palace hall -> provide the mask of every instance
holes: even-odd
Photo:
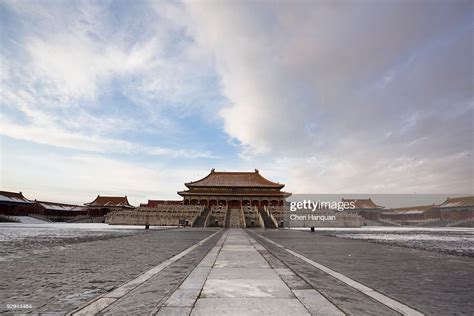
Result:
[[[219,172],[212,169],[210,173],[205,177],[196,181],[185,183],[188,190],[177,192],[183,199],[184,205],[200,205],[208,207],[212,207],[218,205],[227,206],[230,208],[239,208],[242,206],[255,206],[259,208],[266,206],[283,206],[286,198],[292,194],[282,191],[284,184],[273,182],[263,177],[256,168],[254,172]]]

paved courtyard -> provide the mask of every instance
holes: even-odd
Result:
[[[330,278],[327,273],[322,273],[304,261],[277,247],[267,240],[272,241],[368,286],[386,295],[429,314],[440,315],[450,315],[455,314],[474,315],[474,302],[472,293],[474,292],[474,261],[472,257],[450,255],[436,251],[429,251],[374,243],[366,241],[324,236],[320,234],[307,231],[279,230],[264,230],[252,235],[282,261],[284,261],[322,293],[336,302],[341,306],[346,306],[351,310],[360,308],[357,302],[350,304],[353,295],[339,295],[339,284]],[[360,312],[364,314],[365,307]]]
[[[125,236],[119,235],[115,239],[108,236],[103,240],[96,240],[80,243],[72,243],[41,250],[39,253],[26,256],[0,261],[0,312],[10,314],[21,312],[35,312],[62,313],[70,311],[87,302],[97,296],[107,292],[134,278],[198,242],[216,232],[212,229],[200,230],[175,229],[169,230],[146,230],[141,229]],[[173,272],[176,277],[163,282],[162,289],[180,282],[180,275],[185,276],[201,259],[216,240],[212,239],[184,259],[186,263],[177,271]],[[26,309],[12,310],[15,304],[24,304],[32,306]]]
[[[421,315],[474,314],[472,295],[474,288],[474,273],[473,258],[442,253],[373,243],[366,241],[326,236],[316,233],[286,230],[198,229],[172,229],[168,230],[136,230],[114,235],[107,235],[100,241],[96,236],[88,241],[80,242],[76,240],[65,245],[54,245],[46,250],[17,257],[10,255],[0,262],[0,313],[11,315],[26,313],[64,315],[243,315]]]

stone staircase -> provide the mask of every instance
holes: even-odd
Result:
[[[211,209],[206,207],[199,216],[195,222],[193,226],[194,227],[204,227],[206,219]]]
[[[230,217],[231,209],[229,208],[228,207],[226,213],[225,217],[225,221],[224,226],[226,228],[230,227]]]
[[[226,221],[226,228],[240,228],[240,220],[239,209],[229,209],[227,214]]]
[[[261,208],[259,210],[260,215],[261,215],[264,222],[265,229],[266,228],[277,228],[274,223],[268,215],[264,210],[265,209]]]

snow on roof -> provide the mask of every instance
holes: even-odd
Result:
[[[467,197],[450,198],[448,197],[446,201],[439,205],[440,208],[444,208],[461,207],[465,207],[469,206],[473,207],[474,205],[474,196],[465,196]]]
[[[37,201],[37,203],[41,205],[43,207],[48,210],[63,211],[83,211],[84,209],[85,208],[77,205],[50,202],[42,201]]]
[[[118,207],[135,208],[131,205],[130,205],[126,196],[120,197],[122,196],[101,196],[99,195],[94,201],[85,204],[86,206],[97,207]]]
[[[371,199],[372,198],[364,199],[346,199],[342,198],[342,202],[354,203],[355,207],[355,209],[381,209],[385,207],[381,206],[380,206],[374,203]]]
[[[20,203],[30,204],[34,203],[34,202],[27,199],[23,196],[21,192],[18,193],[14,192],[4,191],[0,191],[0,202]]]
[[[388,212],[384,212],[381,214],[388,215],[402,215],[419,214],[423,214],[424,212],[424,210],[407,210],[405,211],[400,211]]]
[[[389,210],[391,211],[386,213],[388,214],[421,214],[426,211],[433,209],[435,207],[434,203],[433,205],[412,206],[410,207],[396,208]]]

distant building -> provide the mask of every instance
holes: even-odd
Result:
[[[457,221],[459,220],[474,219],[474,196],[465,196],[467,197],[450,198],[448,197],[444,202],[435,207],[440,213],[440,218],[443,220]]]
[[[68,221],[78,216],[84,216],[88,213],[85,208],[77,205],[60,203],[43,201],[31,200],[24,197],[20,191],[19,193],[4,191],[0,191],[0,213],[5,215],[16,216],[29,216],[38,217],[54,221]]]
[[[448,197],[444,202],[438,205],[412,206],[414,207],[397,208],[385,210],[381,215],[381,219],[389,219],[397,222],[401,224],[415,224],[430,221],[441,221],[448,222],[448,226],[454,223],[453,222],[474,219],[474,196],[466,196],[468,197],[450,198]]]
[[[134,206],[130,205],[128,201],[127,196],[102,196],[98,195],[96,199],[89,203],[85,203],[87,210],[88,215],[93,217],[98,216],[96,217],[104,216],[108,213],[112,211],[126,210],[135,208]]]
[[[368,220],[372,220],[376,221],[379,220],[381,214],[384,208],[385,207],[375,204],[370,198],[366,199],[346,199],[342,198],[342,202],[354,203],[355,208],[350,210],[351,213],[355,213]]]
[[[0,214],[16,216],[26,216],[36,207],[35,202],[28,199],[23,196],[22,192],[17,193],[15,192],[4,191],[0,191]]]
[[[41,207],[34,209],[40,213],[32,213],[38,215],[43,218],[53,221],[63,222],[71,220],[80,216],[87,216],[87,209],[83,206],[76,205],[44,201],[36,201],[34,202]]]
[[[183,203],[186,205],[201,205],[210,207],[218,205],[224,205],[230,208],[239,208],[246,205],[261,207],[272,205],[273,206],[283,206],[287,197],[292,194],[281,190],[285,185],[271,181],[263,177],[256,168],[254,172],[218,172],[212,169],[210,173],[205,177],[194,182],[184,183],[188,190],[178,192],[179,195],[183,197]]]
[[[406,224],[430,220],[435,220],[440,218],[440,212],[436,209],[434,204],[432,205],[416,206],[400,208],[388,209],[381,213],[381,219],[386,219],[394,221],[401,224]]]

